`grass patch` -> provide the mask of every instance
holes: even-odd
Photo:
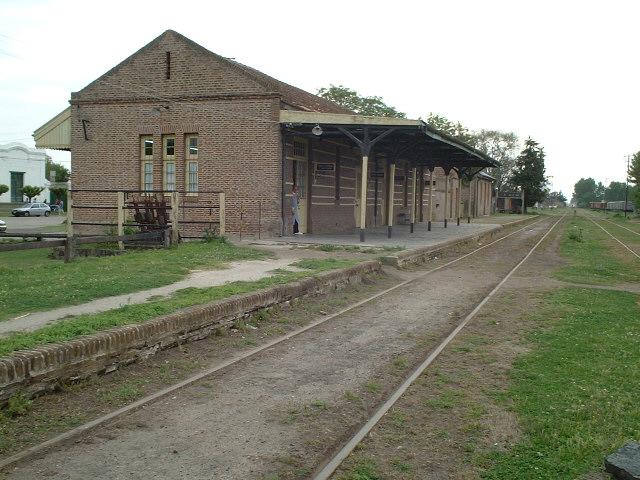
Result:
[[[32,332],[16,333],[0,339],[0,356],[5,356],[15,351],[33,348],[45,344],[70,340],[83,335],[88,335],[114,327],[140,323],[190,306],[203,304],[237,295],[248,293],[265,288],[294,281],[320,272],[354,264],[352,260],[305,260],[297,263],[304,263],[306,271],[280,273],[255,281],[240,281],[207,288],[188,288],[177,291],[171,297],[139,304],[130,305],[96,314],[81,315],[60,321]]]
[[[219,240],[210,242],[191,242],[167,249],[139,251],[131,251],[119,256],[92,258],[78,258],[66,265],[63,261],[48,259],[49,249],[42,249],[0,253],[0,320],[5,320],[24,313],[83,303],[98,298],[129,293],[170,284],[182,279],[193,269],[200,268],[211,269],[224,268],[226,262],[232,261],[263,258],[267,253],[256,249],[237,246]]]
[[[504,453],[491,453],[485,459],[491,466],[483,475],[484,479],[527,478],[556,480],[581,478],[587,473],[600,471],[604,456],[621,446],[627,440],[640,438],[640,410],[636,404],[640,387],[640,296],[624,292],[588,289],[564,288],[550,293],[543,308],[534,316],[545,328],[529,335],[534,348],[514,361],[511,386],[506,391],[525,433],[523,440]]]
[[[566,227],[560,242],[560,251],[563,256],[569,259],[570,264],[554,272],[554,276],[559,279],[576,283],[595,284],[607,284],[640,282],[640,269],[637,261],[630,258],[628,263],[613,255],[605,242],[610,238],[600,229],[589,220],[579,217],[572,217],[567,222]],[[581,241],[574,240],[577,237],[582,237]]]
[[[374,460],[370,459],[364,459],[351,468],[348,472],[338,477],[339,480],[379,480],[382,478],[378,472],[377,466]]]
[[[321,259],[311,258],[309,259],[305,259],[294,262],[291,265],[299,268],[311,270],[320,270],[324,271],[329,270],[349,267],[361,262],[356,260],[346,259],[339,259],[331,258]]]

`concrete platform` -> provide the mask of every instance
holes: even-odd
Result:
[[[380,248],[397,246],[407,249],[412,249],[422,247],[430,247],[483,233],[500,228],[500,224],[482,223],[462,223],[457,227],[455,220],[445,229],[442,222],[432,224],[432,230],[428,232],[426,223],[419,223],[414,225],[414,232],[410,233],[410,225],[398,225],[393,227],[392,238],[387,238],[387,226],[374,227],[366,229],[365,242],[360,242],[359,235],[357,231],[352,234],[309,234],[272,238],[260,241],[254,241],[250,243],[265,244],[274,244],[281,243],[301,245],[315,245],[324,244]]]

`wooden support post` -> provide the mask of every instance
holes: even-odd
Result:
[[[395,164],[391,163],[389,167],[389,185],[388,189],[389,195],[387,201],[388,201],[387,212],[388,238],[391,238],[392,234],[393,221],[394,217],[394,211],[395,181]]]
[[[449,184],[450,176],[450,171],[446,172],[445,179],[444,203],[444,228],[447,228],[448,218],[449,213],[448,210]]]
[[[424,220],[424,190],[424,166],[420,166],[420,171],[418,183],[419,183],[419,197],[418,204],[419,202],[418,218],[418,222],[423,222]]]
[[[179,192],[171,192],[171,239],[172,245],[177,245],[179,241]]]
[[[462,179],[460,174],[458,174],[458,185],[456,195],[457,203],[456,201],[456,206],[457,226],[461,225],[460,224],[461,212],[460,202],[461,204],[461,199]]]
[[[124,192],[120,191],[117,194],[117,236],[123,236],[124,234]],[[118,240],[118,247],[120,251],[124,250],[124,243],[122,240]]]
[[[365,242],[366,217],[367,205],[368,172],[368,156],[363,154],[362,159],[361,179],[360,206],[360,241]]]
[[[73,259],[74,255],[73,220],[73,204],[72,191],[68,190],[67,193],[67,215],[66,219],[67,223],[67,236],[65,244],[64,259],[65,262],[69,262]]]
[[[66,217],[67,227],[67,237],[73,237],[73,202],[72,191],[68,189],[67,194],[67,213]]]
[[[428,211],[428,226],[427,231],[431,231],[433,216],[433,174],[436,170],[429,168],[429,179],[428,200],[429,204]]]
[[[467,223],[470,224],[471,216],[471,181],[469,181],[468,186],[468,198],[466,207],[467,219]]]
[[[410,233],[414,233],[414,227],[416,212],[416,169],[415,167],[411,169],[412,179],[411,178],[412,185],[411,206],[410,217]]]
[[[226,232],[226,208],[225,201],[226,203],[225,193],[219,193],[219,235],[224,236]]]

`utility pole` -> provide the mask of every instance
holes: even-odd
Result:
[[[627,155],[627,159],[626,180],[625,196],[624,211],[624,217],[627,218],[628,193],[628,189],[629,185],[628,186],[629,180],[629,169],[630,159],[631,155]]]

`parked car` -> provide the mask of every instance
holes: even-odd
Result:
[[[6,222],[0,220],[0,233],[6,232],[7,229]]]
[[[17,217],[20,216],[39,216],[43,215],[47,217],[50,215],[51,211],[50,206],[45,203],[28,203],[20,207],[12,210],[12,215]]]
[[[53,213],[62,214],[63,212],[62,208],[57,204],[50,204],[51,213]]]

